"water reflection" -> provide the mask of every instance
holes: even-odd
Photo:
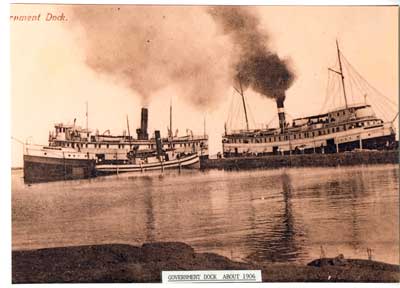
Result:
[[[124,176],[55,183],[46,183],[29,186],[19,183],[20,175],[13,173],[12,211],[13,249],[23,249],[103,243],[125,243],[137,245],[151,241],[182,241],[192,245],[198,252],[215,252],[239,260],[283,262],[293,261],[306,262],[319,256],[321,245],[330,257],[342,253],[347,257],[366,258],[366,248],[373,248],[375,260],[397,263],[399,258],[399,232],[398,167],[393,165],[381,166],[316,169],[312,168],[231,172],[222,171],[190,172]]]
[[[300,257],[304,257],[306,252],[302,250],[303,241],[301,238],[305,237],[305,231],[299,231],[303,229],[301,223],[296,223],[294,216],[292,205],[292,198],[293,188],[291,176],[284,171],[281,175],[277,177],[280,183],[282,200],[278,203],[280,207],[273,217],[273,223],[272,227],[268,227],[269,232],[258,237],[250,236],[248,242],[257,247],[257,250],[248,256],[246,260],[255,261],[285,262],[294,261]]]

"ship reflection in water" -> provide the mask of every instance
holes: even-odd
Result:
[[[396,165],[364,166],[365,167],[288,169],[233,172],[219,171],[185,171],[181,173],[170,171],[163,174],[151,173],[144,175],[124,175],[93,179],[64,182],[44,183],[27,186],[23,184],[21,171],[13,171],[12,216],[13,250],[101,243],[126,243],[136,245],[151,241],[181,241],[193,246],[199,252],[215,252],[237,260],[281,262],[293,261],[302,263],[320,257],[321,245],[327,256],[335,256],[342,252],[346,257],[367,258],[367,247],[372,249],[373,259],[399,264],[399,201],[398,184],[399,170]]]

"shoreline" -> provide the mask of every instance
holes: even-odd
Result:
[[[392,283],[400,281],[400,266],[371,260],[359,259],[345,259],[343,255],[333,258],[316,259],[306,265],[296,264],[253,263],[233,261],[226,257],[213,253],[196,253],[192,247],[182,242],[157,242],[153,243],[146,243],[141,246],[136,246],[124,244],[114,244],[92,245],[12,251],[12,284],[33,283],[119,283],[127,282],[138,283],[161,283],[161,270],[261,270],[263,282],[388,282]]]

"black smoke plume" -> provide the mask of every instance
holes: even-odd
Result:
[[[234,75],[235,81],[246,88],[250,87],[255,91],[273,99],[282,104],[285,99],[285,92],[291,85],[294,79],[294,74],[289,68],[287,62],[279,58],[279,56],[268,49],[268,35],[259,26],[259,20],[255,14],[247,7],[211,7],[207,9],[209,13],[222,29],[222,33],[229,35],[233,42],[235,48],[233,61],[235,74]]]

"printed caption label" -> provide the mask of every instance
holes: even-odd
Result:
[[[162,271],[162,282],[165,283],[229,283],[233,282],[248,283],[262,282],[261,270],[203,270],[201,271]]]

